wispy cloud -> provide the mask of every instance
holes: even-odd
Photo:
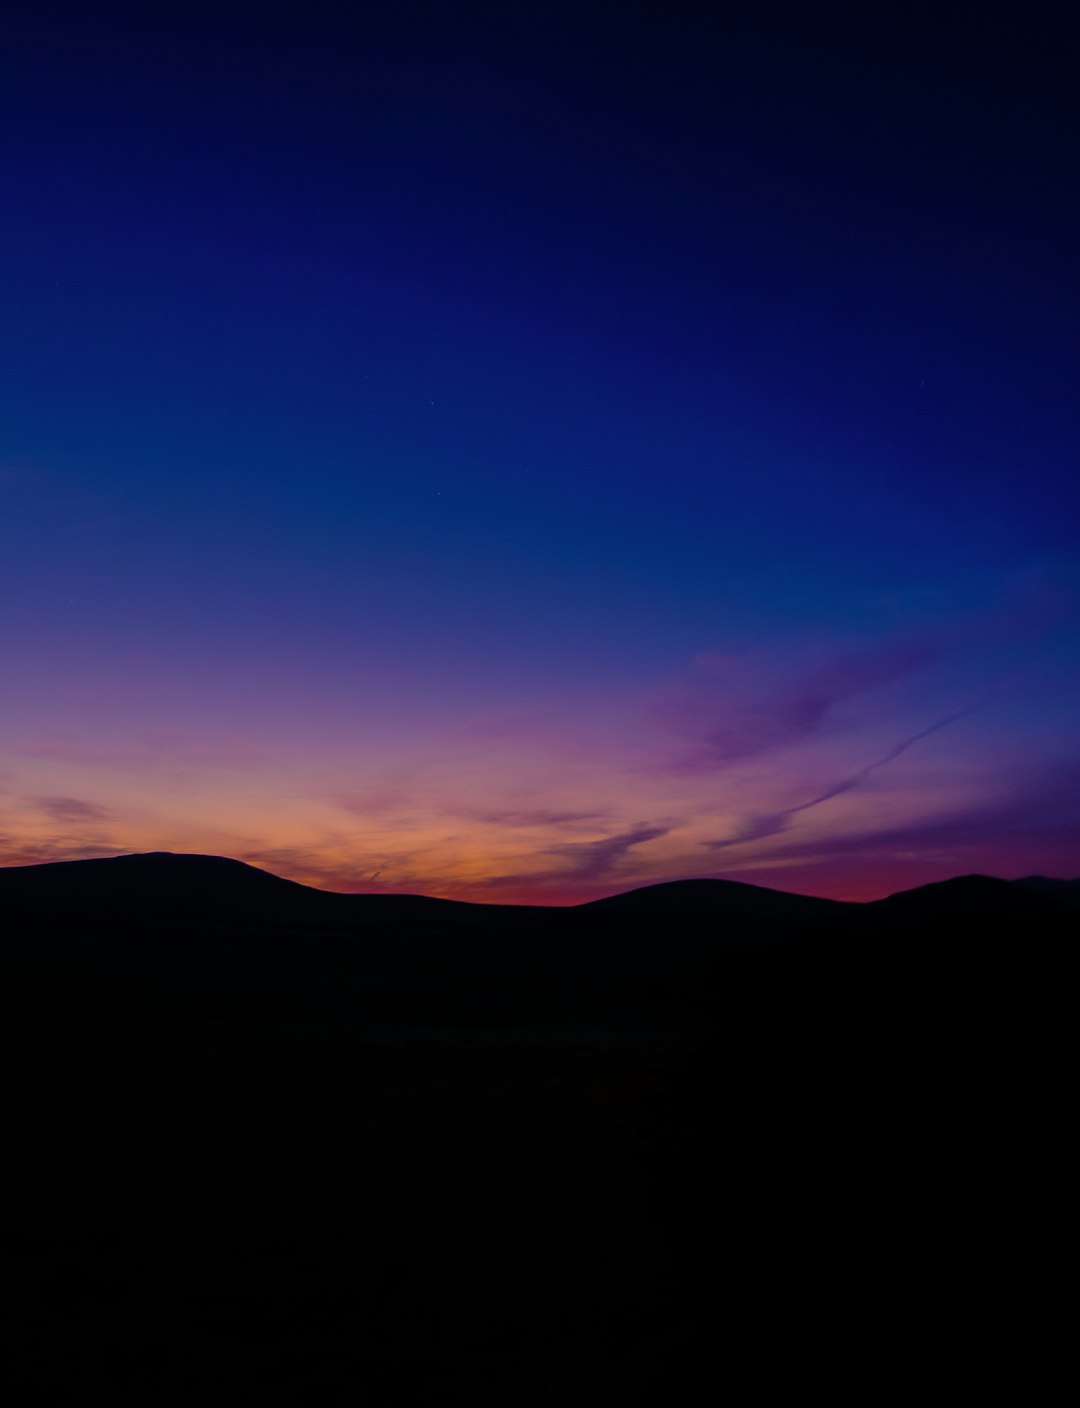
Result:
[[[1062,764],[1053,776],[1042,773],[1014,782],[1003,797],[957,809],[946,814],[879,830],[865,829],[858,834],[819,838],[810,841],[784,844],[771,853],[779,857],[849,855],[886,849],[908,851],[944,846],[966,850],[992,840],[1009,844],[1027,834],[1054,835],[1062,839],[1073,837],[1076,844],[1076,869],[1080,870],[1080,764]]]
[[[858,787],[873,772],[898,758],[915,744],[973,713],[980,706],[972,706],[955,712],[899,742],[880,757],[830,786],[820,793],[808,800],[775,812],[747,817],[734,836],[705,843],[712,849],[721,849],[769,837],[785,830],[791,817],[819,806]]]
[[[567,842],[545,848],[541,854],[561,862],[553,868],[496,876],[484,882],[483,889],[512,889],[537,896],[550,893],[570,899],[580,892],[592,895],[596,886],[619,881],[633,884],[633,876],[627,878],[621,864],[632,849],[669,834],[671,827],[641,823],[629,830],[588,842]]]
[[[381,878],[387,864],[376,857],[358,854],[342,857],[315,846],[237,846],[235,858],[268,870],[275,874],[326,890],[346,892],[418,892],[431,887],[419,878],[412,884],[406,869],[409,858],[397,855],[393,866],[395,881],[388,882]]]
[[[0,866],[18,866],[110,856],[123,853],[131,848],[104,840],[90,842],[70,838],[30,839],[0,834]]]
[[[639,824],[630,830],[595,841],[566,843],[547,848],[544,852],[565,862],[565,872],[580,880],[595,880],[609,875],[632,848],[668,834],[670,827]]]
[[[336,797],[334,803],[350,814],[365,819],[377,819],[383,824],[388,824],[395,830],[409,830],[415,823],[410,814],[413,804],[412,792],[399,789],[377,790]]]
[[[457,809],[454,814],[466,820],[472,820],[487,825],[510,828],[557,828],[593,825],[606,819],[606,813],[599,811],[543,809],[466,809]]]
[[[101,824],[111,819],[112,813],[106,808],[94,803],[71,797],[47,797],[36,799],[35,807],[55,822],[66,824]]]
[[[836,652],[817,658],[809,651],[790,661],[762,655],[736,656],[711,654],[698,657],[688,683],[666,692],[654,705],[654,715],[665,729],[688,740],[690,746],[670,764],[673,771],[698,771],[704,768],[718,768],[792,746],[820,732],[840,704],[927,667],[938,655],[937,647],[928,640],[907,640]]]
[[[874,825],[873,818],[853,830],[815,836],[782,838],[723,870],[727,877],[804,892],[860,899],[876,898],[893,891],[974,870],[1010,878],[1038,871],[1066,878],[1080,877],[1080,763],[1065,758],[1056,766],[1000,778],[1001,793],[927,816],[916,816],[897,824]]]

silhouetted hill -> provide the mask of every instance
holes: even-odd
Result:
[[[294,903],[308,888],[238,861],[217,856],[155,852],[89,860],[67,861],[0,869],[0,902],[45,908],[105,906],[111,909],[147,905],[204,907]]]
[[[692,879],[655,884],[595,901],[581,907],[596,913],[624,918],[641,917],[740,920],[817,920],[838,915],[846,906],[840,902],[799,895],[744,883],[717,879]]]
[[[1015,882],[1018,886],[1048,896],[1071,908],[1080,908],[1080,879],[1067,880],[1055,879],[1042,876],[1029,876]]]
[[[940,947],[979,944],[987,948],[1011,947],[1025,930],[1032,936],[1064,934],[1072,926],[1069,912],[1075,902],[1075,893],[1067,882],[1034,885],[1021,881],[1012,882],[981,875],[968,875],[895,894],[865,907],[864,919],[872,929],[901,934],[923,946],[930,941]]]
[[[467,904],[418,896],[338,894],[298,884],[219,856],[151,854],[0,869],[1,944],[11,1000],[82,1012],[177,1011],[199,1004],[220,1014],[314,1012],[382,1024],[429,1022],[466,1026],[575,1021],[581,1004],[618,1025],[647,1010],[649,1022],[668,1009],[677,1025],[697,1011],[734,1014],[753,988],[776,1007],[818,987],[834,995],[886,980],[897,1003],[904,985],[930,984],[916,996],[921,1005],[948,1003],[959,985],[984,982],[991,963],[1011,962],[1018,935],[1030,944],[1064,937],[1074,926],[1070,886],[1022,884],[973,875],[915,889],[869,904],[840,903],[721,880],[689,880],[651,886],[586,904],[561,908]]]
[[[106,858],[0,868],[0,903],[40,910],[118,911],[157,906],[163,919],[178,912],[214,914],[324,918],[328,916],[401,920],[406,915],[437,913],[475,925],[487,917],[533,910],[534,906],[476,904],[411,895],[351,894],[327,891],[290,881],[243,862],[216,856],[154,852]],[[747,884],[714,879],[673,881],[644,887],[579,906],[543,908],[549,913],[570,909],[623,919],[664,915],[682,918],[804,918],[842,909],[838,902],[796,895]]]
[[[1015,902],[1022,904],[1027,901],[1017,890],[1015,883],[978,874],[971,874],[925,885],[891,895],[882,900],[871,902],[883,910],[891,910],[952,912],[974,906]]]
[[[103,858],[0,868],[0,905],[26,912],[77,911],[87,918],[91,913],[154,909],[160,919],[192,915],[316,920],[398,922],[421,915],[428,921],[436,916],[467,926],[510,915],[537,914],[537,906],[476,904],[407,894],[356,894],[327,891],[291,881],[244,862],[216,856],[162,851]],[[621,922],[651,919],[819,922],[855,911],[950,913],[973,906],[1027,903],[1020,891],[1073,903],[1080,894],[1080,881],[1034,876],[1012,882],[973,874],[923,886],[862,905],[812,897],[724,879],[686,879],[649,885],[580,905],[539,907],[547,915],[571,913]]]
[[[285,879],[250,864],[217,856],[164,852],[151,852],[109,858],[49,863],[0,869],[0,904],[40,911],[77,910],[84,914],[141,910],[167,920],[178,915],[288,921],[348,913],[348,906],[358,897],[321,890]],[[455,902],[410,896],[363,896],[367,909],[374,913],[400,913],[404,908],[455,908]]]
[[[0,869],[0,1025],[6,1154],[5,1255],[18,1309],[6,1332],[37,1401],[69,1402],[87,1394],[166,1405],[236,1402],[407,1405],[616,1402],[640,1408],[710,1397],[796,1396],[810,1383],[839,1385],[862,1403],[886,1366],[934,1362],[934,1334],[963,1339],[957,1304],[984,1327],[1038,1277],[1028,1247],[1055,1244],[1067,1123],[1074,882],[963,877],[866,904],[842,904],[719,880],[673,881],[571,908],[468,905],[420,897],[328,894],[219,857],[157,854]]]

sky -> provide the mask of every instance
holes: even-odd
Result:
[[[1080,316],[1077,49],[1067,6],[321,4],[301,7],[13,5],[0,66],[0,865],[167,849],[226,854],[327,889],[416,892],[490,902],[574,903],[657,881],[713,875],[836,898],[867,899],[960,873],[1080,875]]]

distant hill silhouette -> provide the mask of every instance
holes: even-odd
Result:
[[[0,868],[0,902],[38,909],[86,909],[128,910],[157,905],[163,918],[174,915],[239,913],[292,920],[298,916],[330,913],[330,906],[356,898],[310,887],[236,860],[216,856],[165,852],[150,852],[108,858]],[[451,906],[453,901],[379,895],[366,897],[377,908],[395,908],[401,897],[429,906]]]
[[[1015,882],[1018,886],[1049,896],[1071,908],[1080,908],[1080,879],[1066,880],[1054,879],[1042,876],[1029,876]]]
[[[921,1389],[946,1343],[962,1357],[983,1352],[989,1327],[1015,1344],[1038,1271],[1030,1248],[1055,1244],[1065,1204],[1071,974],[1079,882],[965,876],[863,905],[833,902],[722,880],[678,880],[571,907],[473,905],[416,896],[332,894],[220,857],[154,854],[0,869],[0,1031],[5,1039],[6,1261],[15,1290],[9,1363],[42,1402],[88,1394],[168,1405],[229,1402],[407,1405],[586,1402],[657,1405],[714,1397],[787,1399],[826,1382],[832,1396],[865,1403],[868,1383]]]
[[[1022,882],[1011,882],[979,874],[971,874],[929,884],[894,894],[882,900],[871,902],[881,907],[893,911],[960,912],[975,907],[996,904],[1026,904],[1031,887]]]
[[[0,868],[0,904],[38,911],[95,907],[126,909],[153,904],[172,911],[276,913],[280,916],[372,915],[397,917],[426,910],[474,922],[483,915],[532,910],[534,906],[484,905],[412,895],[356,894],[327,891],[285,879],[258,867],[232,859],[189,853],[151,852],[103,858]],[[686,879],[650,885],[577,906],[546,906],[548,911],[571,909],[622,917],[671,916],[815,920],[861,906],[721,879]],[[925,907],[943,912],[976,903],[1001,902],[1023,890],[1072,905],[1080,894],[1080,881],[1029,877],[1013,883],[975,874],[923,886],[870,903],[893,909]]]
[[[624,916],[660,916],[736,918],[743,919],[819,919],[829,914],[835,915],[842,907],[841,902],[804,896],[748,884],[720,879],[698,879],[659,883],[595,901],[584,907],[606,914]]]

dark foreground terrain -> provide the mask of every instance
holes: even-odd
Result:
[[[843,905],[711,880],[661,886],[570,910],[481,907],[404,897],[326,895],[218,858],[156,855],[0,870],[0,941],[4,978],[4,1267],[14,1306],[4,1328],[16,1402],[481,1404],[666,1404],[964,1396],[982,1376],[1031,1397],[1064,1320],[1064,1303],[1044,1290],[1072,1262],[1064,1242],[1072,1110],[1065,1039],[1072,1008],[1065,958],[1077,928],[1077,884],[968,877],[865,906]]]

